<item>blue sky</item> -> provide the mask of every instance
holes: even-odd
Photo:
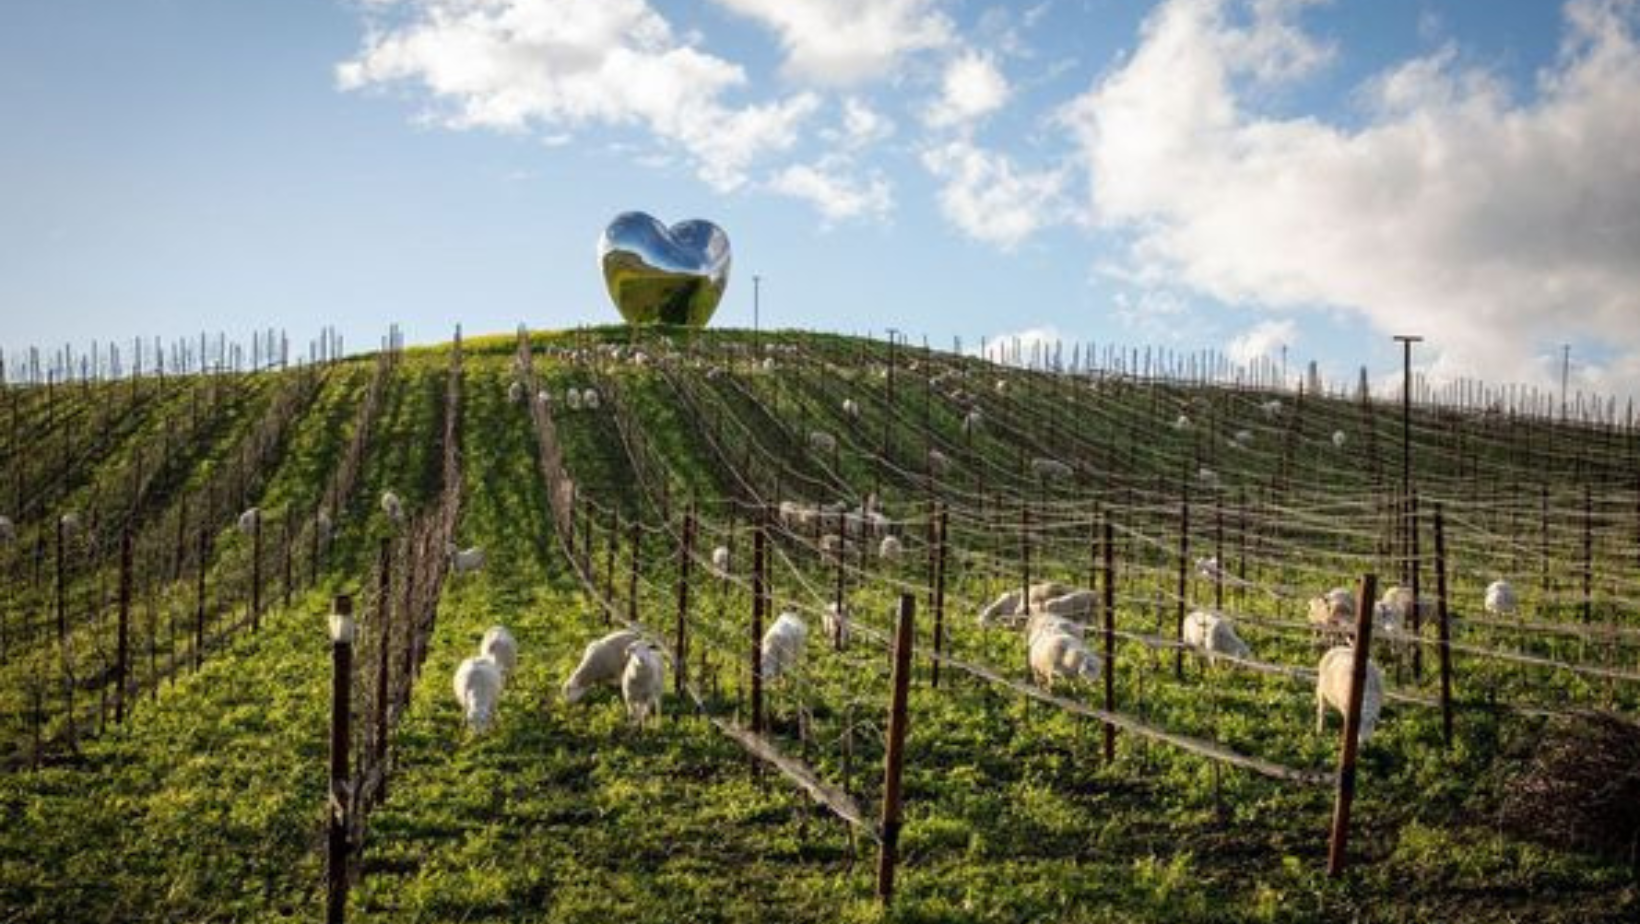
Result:
[[[1047,0],[1034,6],[940,0],[290,0],[7,0],[0,24],[0,347],[283,326],[301,343],[327,323],[364,345],[397,321],[414,341],[443,340],[458,321],[470,332],[612,320],[593,257],[598,231],[618,212],[641,208],[669,222],[703,216],[725,227],[736,251],[732,280],[715,324],[750,325],[753,274],[762,275],[764,324],[866,333],[892,326],[939,344],[1035,331],[1072,340],[1227,349],[1244,358],[1288,348],[1294,365],[1313,356],[1336,378],[1395,366],[1394,330],[1426,333],[1430,373],[1545,383],[1558,375],[1559,343],[1571,342],[1584,385],[1628,392],[1640,378],[1640,17],[1625,0],[1458,2],[1454,0]]]

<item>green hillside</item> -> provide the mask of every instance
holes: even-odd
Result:
[[[1601,785],[1543,798],[1537,760],[1591,709],[1615,714],[1632,739],[1640,691],[1640,431],[1609,407],[1568,420],[1501,389],[1467,403],[1419,404],[1404,422],[1399,401],[1275,390],[1172,364],[1167,375],[1015,368],[904,344],[792,332],[643,333],[613,328],[488,337],[311,368],[3,390],[0,509],[17,528],[0,561],[0,922],[315,920],[324,909],[331,659],[326,616],[341,593],[358,604],[353,755],[368,752],[377,709],[386,718],[385,795],[370,806],[352,856],[351,921],[516,921],[1627,921],[1636,915],[1640,785],[1619,759]],[[1370,648],[1389,695],[1361,757],[1346,872],[1326,875],[1341,717],[1317,734],[1313,670],[1329,644],[1305,619],[1311,598],[1366,576],[1420,589],[1419,630],[1378,631]],[[1111,597],[1081,619],[1111,681],[1033,684],[1022,632],[975,619],[999,594],[1047,579]],[[666,695],[660,724],[635,729],[613,688],[568,705],[558,690],[588,642],[624,624],[649,634],[670,658],[686,624],[686,693]],[[916,610],[896,897],[886,912],[874,896],[896,609],[904,597]],[[450,677],[495,624],[510,627],[522,651],[488,735],[465,731]],[[789,610],[810,629],[799,669],[763,685],[764,716],[752,714],[754,584],[768,593],[764,627]],[[1252,658],[1212,665],[1177,646],[1180,620],[1200,606],[1232,619]],[[821,611],[841,596],[854,621],[846,648],[823,637]],[[473,574],[447,573],[445,539],[488,558]],[[762,744],[790,759],[784,771],[748,753],[745,731],[766,717]],[[1517,612],[1486,613],[1485,588],[1502,577],[1516,589]],[[823,784],[829,807],[793,783],[793,766]],[[1448,663],[1453,736],[1443,733],[1442,660]],[[395,525],[380,500],[390,490],[407,512]],[[852,825],[834,810],[852,801],[866,818]]]

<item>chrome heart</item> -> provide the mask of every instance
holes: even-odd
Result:
[[[710,221],[688,220],[668,228],[647,213],[629,212],[617,216],[602,233],[597,250],[609,295],[628,324],[666,324],[705,327],[726,289],[731,260],[730,246],[726,234]]]

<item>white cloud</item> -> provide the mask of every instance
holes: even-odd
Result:
[[[925,168],[943,184],[938,197],[942,213],[968,237],[1011,251],[1035,231],[1064,219],[1063,191],[1066,178],[1061,170],[1030,172],[1018,170],[1007,155],[982,149],[965,140],[957,140],[926,150],[921,157]]]
[[[818,107],[818,98],[804,92],[776,102],[735,107],[724,98],[749,83],[739,65],[703,52],[675,36],[668,22],[641,0],[410,0],[391,23],[373,26],[357,56],[337,67],[338,85],[349,90],[402,83],[421,84],[444,109],[439,119],[449,126],[512,130],[541,129],[551,137],[585,125],[635,126],[690,154],[701,177],[723,191],[741,185],[757,159],[792,146],[801,123]]]
[[[1010,89],[1007,80],[988,55],[967,51],[948,62],[943,76],[941,94],[925,113],[924,120],[930,127],[943,128],[968,124],[1000,108],[1008,100]]]
[[[935,0],[715,0],[719,4],[755,20],[776,32],[786,56],[784,68],[789,76],[816,84],[846,86],[891,75],[903,57],[921,50],[941,47],[952,41],[953,27],[949,19],[935,8]]]
[[[867,102],[859,97],[851,96],[844,98],[841,126],[823,131],[820,136],[828,142],[848,151],[856,151],[884,140],[894,133],[895,125],[892,120],[875,109]]]
[[[1251,328],[1233,338],[1226,346],[1225,355],[1234,363],[1247,365],[1260,358],[1271,359],[1278,358],[1284,348],[1294,346],[1298,339],[1298,328],[1291,319],[1260,321]]]
[[[970,348],[967,353],[1001,364],[1029,365],[1034,350],[1039,348],[1051,354],[1055,347],[1064,343],[1064,339],[1058,329],[1050,324],[997,334],[986,338],[982,346]],[[1070,352],[1071,344],[1064,344],[1063,350]]]
[[[801,164],[789,166],[774,176],[767,186],[771,191],[807,201],[816,207],[828,224],[855,219],[882,219],[892,211],[893,203],[891,188],[887,180],[875,172],[868,178],[849,175],[846,163],[824,159],[816,165]]]
[[[1532,102],[1513,102],[1488,73],[1460,70],[1450,49],[1406,62],[1362,87],[1372,105],[1363,124],[1348,128],[1313,119],[1260,116],[1248,84],[1299,78],[1327,62],[1332,50],[1305,35],[1294,15],[1305,3],[1254,1],[1251,14],[1225,0],[1170,0],[1150,15],[1135,53],[1064,110],[1063,118],[1079,144],[1090,184],[1089,220],[1132,239],[1129,270],[1141,279],[1165,280],[1228,302],[1284,308],[1336,307],[1361,314],[1381,333],[1422,332],[1439,369],[1448,373],[1543,381],[1546,346],[1564,338],[1600,340],[1618,349],[1602,381],[1632,389],[1619,375],[1640,365],[1640,104],[1640,50],[1635,41],[1635,3],[1616,0],[1574,0],[1566,6],[1567,27],[1558,59],[1539,74]]]

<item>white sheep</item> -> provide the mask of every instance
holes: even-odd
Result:
[[[552,396],[550,392],[544,388],[538,391],[536,398],[537,402],[544,407],[550,407],[552,400]]]
[[[1336,448],[1343,448],[1347,442],[1347,434],[1342,430],[1335,430],[1331,437],[1331,441]]]
[[[835,437],[827,432],[819,430],[809,432],[808,439],[811,450],[816,452],[829,454],[835,452],[837,445]]]
[[[474,732],[481,734],[487,731],[495,715],[503,683],[503,676],[497,664],[487,657],[475,656],[462,661],[455,674],[453,683],[454,693],[464,712],[465,720]]]
[[[480,570],[484,567],[486,560],[486,554],[481,547],[473,547],[462,551],[452,542],[447,544],[447,553],[451,570],[457,575],[469,574]]]
[[[1021,617],[1027,615],[1027,610],[1041,605],[1046,601],[1072,593],[1077,589],[1058,582],[1049,581],[1032,584],[1027,595],[1016,589],[1002,593],[978,614],[977,620],[981,626],[989,626],[999,621],[1015,621],[1009,617]]]
[[[1202,484],[1210,488],[1218,485],[1219,481],[1219,477],[1213,469],[1202,465],[1198,470],[1197,477]]]
[[[1085,625],[1063,616],[1039,611],[1032,614],[1025,623],[1025,635],[1028,645],[1037,635],[1047,632],[1060,632],[1084,639],[1086,629]]]
[[[970,436],[979,431],[983,424],[983,416],[978,409],[972,409],[967,412],[962,421],[961,428],[963,433]]]
[[[1415,602],[1412,591],[1408,588],[1400,585],[1391,585],[1381,596],[1374,608],[1374,628],[1389,637],[1397,636],[1409,622],[1414,611]]]
[[[59,524],[64,533],[70,535],[74,534],[79,529],[81,522],[81,518],[78,512],[71,511],[61,515],[59,519]]]
[[[17,532],[14,522],[8,517],[4,516],[0,516],[0,545],[8,545],[16,541]]]
[[[807,634],[807,626],[794,612],[783,612],[766,631],[761,641],[761,674],[765,682],[777,681],[795,669],[802,656]]]
[[[1097,595],[1093,590],[1080,589],[1042,599],[1031,607],[1033,611],[1057,616],[1091,618],[1098,599]]]
[[[567,389],[565,395],[565,405],[570,410],[580,410],[582,405],[582,398],[579,390],[572,387]]]
[[[509,384],[507,391],[507,399],[510,404],[516,405],[522,402],[524,395],[524,387],[520,382],[514,381]]]
[[[858,419],[860,415],[860,408],[858,403],[852,398],[845,398],[842,402],[842,410],[845,415],[852,419]]]
[[[518,658],[518,645],[511,633],[503,626],[496,625],[488,629],[482,637],[479,648],[480,655],[492,659],[505,677],[512,675],[516,669]]]
[[[1055,459],[1040,457],[1031,459],[1030,468],[1033,475],[1045,481],[1068,479],[1073,473],[1072,468],[1064,463]]]
[[[380,500],[380,507],[387,519],[395,526],[402,525],[404,518],[404,511],[402,502],[396,493],[389,491],[384,491]]]
[[[1232,446],[1238,448],[1245,448],[1251,445],[1254,437],[1252,431],[1245,429],[1241,429],[1235,433],[1231,442]]]
[[[774,359],[772,358],[765,358],[762,362],[762,368],[764,372],[772,372],[775,370],[776,366]]]
[[[891,535],[883,537],[879,545],[879,557],[888,562],[898,562],[903,552],[902,542],[896,537]]]
[[[652,717],[658,720],[661,716],[661,704],[665,681],[665,662],[647,641],[637,641],[628,648],[621,678],[621,690],[628,714],[633,723],[641,728]]]
[[[1226,656],[1241,659],[1249,659],[1250,649],[1236,633],[1230,620],[1218,613],[1204,610],[1195,610],[1187,615],[1184,623],[1182,640],[1185,645],[1206,655],[1210,664],[1216,664],[1217,656]]]
[[[731,560],[729,549],[725,546],[716,546],[711,553],[711,561],[713,573],[718,577],[725,578],[729,577]]]
[[[1310,599],[1308,603],[1307,619],[1313,627],[1328,629],[1348,629],[1352,627],[1355,616],[1355,608],[1354,597],[1347,588],[1334,588],[1323,595]]]
[[[830,639],[837,650],[843,650],[848,646],[851,632],[851,622],[847,606],[840,608],[836,602],[828,603],[822,614],[822,625],[826,636]]]
[[[1214,580],[1222,576],[1224,572],[1215,555],[1209,557],[1196,559],[1194,564],[1196,574],[1203,579]]]
[[[1512,586],[1508,581],[1500,579],[1489,584],[1485,591],[1484,600],[1484,608],[1487,613],[1494,615],[1505,616],[1512,615],[1516,612],[1518,604],[1517,596]]]
[[[1087,648],[1083,640],[1067,631],[1047,625],[1028,640],[1028,661],[1037,684],[1051,691],[1056,679],[1094,681],[1101,675],[1103,661]]]
[[[586,409],[591,410],[597,410],[600,405],[600,394],[594,389],[589,387],[582,392],[581,399],[581,406]]]
[[[1260,404],[1260,409],[1264,416],[1271,419],[1279,417],[1282,411],[1282,402],[1278,399],[1273,399]]]
[[[1177,432],[1185,432],[1189,430],[1191,426],[1191,420],[1187,415],[1181,414],[1174,420],[1173,427]]]
[[[842,536],[836,533],[828,533],[820,537],[819,548],[822,553],[828,555],[835,555],[841,552],[843,545],[843,541]]]
[[[928,471],[934,476],[944,476],[950,471],[950,459],[941,451],[937,449],[929,449],[927,456]]]
[[[319,535],[322,540],[327,540],[332,536],[334,529],[334,524],[331,516],[327,510],[321,509],[316,513],[315,527]]]
[[[566,703],[576,703],[593,687],[600,684],[618,683],[624,669],[628,649],[641,638],[635,631],[618,630],[588,644],[578,665],[562,685],[562,692]]]
[[[1351,687],[1351,677],[1353,666],[1354,648],[1339,645],[1324,653],[1317,670],[1316,696],[1317,734],[1324,732],[1326,708],[1330,706],[1342,714],[1346,713]],[[1366,666],[1358,744],[1365,744],[1377,722],[1383,701],[1383,682],[1379,669],[1369,661]]]

